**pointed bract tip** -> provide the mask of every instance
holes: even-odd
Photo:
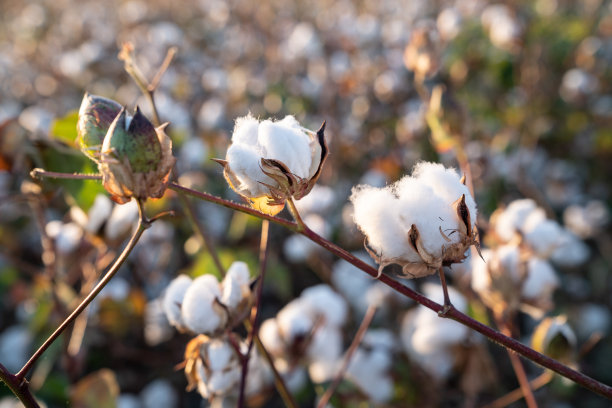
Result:
[[[227,165],[229,163],[225,160],[216,158],[211,158],[211,160],[219,164],[225,168]]]

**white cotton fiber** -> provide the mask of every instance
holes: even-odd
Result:
[[[282,122],[272,122],[268,120],[261,122],[259,126],[258,141],[264,152],[265,158],[274,159],[281,161],[296,175],[303,178],[308,178],[311,161],[310,138],[303,132],[291,124],[295,122],[294,118],[289,119],[285,118]]]
[[[337,326],[341,326],[345,322],[347,315],[347,305],[344,299],[338,294],[331,289],[331,287],[325,284],[315,285],[304,290],[300,296],[310,309],[316,313],[324,316],[325,320],[325,324]]]
[[[527,277],[523,284],[522,291],[522,296],[527,299],[538,299],[547,297],[560,284],[556,273],[550,263],[542,259],[536,258],[531,258],[528,263],[527,270]]]
[[[182,308],[182,318],[184,323],[189,329],[195,333],[213,333],[220,325],[222,320],[213,307],[216,298],[221,299],[221,292],[217,278],[211,275],[204,275],[195,279],[187,290],[183,299]]]
[[[240,144],[233,144],[228,148],[226,160],[230,163],[232,170],[241,183],[239,186],[233,186],[241,191],[247,190],[254,196],[260,196],[266,194],[269,189],[260,183],[271,184],[275,182],[261,171],[261,156],[253,146]]]

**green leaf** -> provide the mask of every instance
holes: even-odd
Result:
[[[52,137],[62,141],[70,146],[75,147],[75,143],[77,136],[77,131],[78,111],[75,110],[70,112],[63,117],[55,119],[51,127],[51,135]]]

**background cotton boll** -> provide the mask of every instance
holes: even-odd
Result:
[[[48,228],[46,228],[48,235],[54,239],[56,248],[59,253],[66,255],[75,250],[79,245],[83,236],[83,231],[80,226],[72,222],[64,224],[58,221],[52,221],[47,224]]]
[[[215,299],[221,299],[221,294],[217,278],[211,275],[203,275],[194,280],[185,293],[181,307],[182,319],[186,327],[195,333],[211,333],[218,329],[222,322],[221,316],[216,311],[214,305]]]
[[[564,267],[574,267],[582,265],[589,259],[591,251],[587,245],[572,233],[568,231],[564,231],[560,238],[557,246],[553,250],[550,258],[557,266]]]
[[[238,365],[230,368],[227,368],[223,371],[213,371],[209,378],[207,382],[207,387],[210,393],[214,394],[221,395],[225,394],[233,388],[237,386],[240,380],[241,373],[241,369]]]
[[[277,320],[280,331],[289,344],[297,338],[308,333],[312,330],[314,322],[309,313],[308,306],[301,298],[297,298],[285,306],[277,315]]]
[[[534,249],[539,256],[548,256],[557,248],[560,243],[560,238],[564,231],[562,227],[555,221],[549,220],[543,220],[533,224],[532,223],[525,225],[525,239],[529,246]]]
[[[399,202],[389,188],[379,189],[367,186],[361,186],[353,189],[350,199],[354,206],[354,221],[366,236],[368,240],[368,244],[379,254],[387,258],[397,258],[404,255],[408,243],[406,239],[402,239],[408,232],[399,224]],[[415,256],[409,260],[419,261]]]
[[[87,222],[84,227],[87,232],[93,233],[97,232],[103,224],[110,216],[113,208],[113,204],[111,200],[106,195],[102,194],[98,194],[96,197],[92,206],[88,212],[88,218]]]
[[[363,315],[367,309],[368,305],[363,295],[372,284],[373,280],[353,265],[344,260],[340,260],[335,263],[332,270],[331,281],[333,285],[344,297],[348,301],[352,308],[356,310],[358,314]],[[352,253],[359,259],[372,266],[374,266],[371,258],[364,252]]]
[[[335,292],[326,284],[315,285],[304,290],[300,296],[304,303],[315,313],[323,315],[325,320],[325,324],[337,326],[344,324],[347,316],[347,305],[343,298]]]
[[[537,208],[536,203],[530,199],[523,199],[521,200],[516,200],[509,204],[508,207],[498,214],[495,220],[495,233],[504,241],[510,241],[514,236],[517,230],[521,228],[530,214],[534,211],[538,213],[537,217],[544,219],[546,214],[541,209]],[[537,216],[532,216],[534,220]]]
[[[108,239],[112,241],[117,240],[133,228],[138,218],[138,208],[135,200],[132,200],[126,204],[120,205],[116,204],[113,209],[106,223],[105,230],[105,234]]]
[[[298,210],[301,214],[312,213],[316,213],[321,214],[329,211],[335,202],[336,196],[334,190],[330,187],[316,184],[310,192],[310,193],[295,203]]]
[[[478,293],[483,293],[490,289],[492,284],[491,280],[491,276],[488,265],[491,261],[493,257],[493,251],[488,249],[482,249],[481,254],[483,259],[482,263],[477,261],[472,264],[471,275],[471,286],[474,291]]]
[[[174,333],[174,332],[166,316],[163,299],[159,298],[147,303],[144,314],[144,334],[145,342],[150,346],[155,346],[170,339]]]
[[[275,159],[284,163],[293,174],[303,178],[308,178],[312,160],[311,161],[310,139],[305,133],[294,126],[295,120],[293,117],[288,117],[279,122],[272,122],[267,120],[260,123],[259,128],[258,140],[265,153],[264,157],[270,159]]]
[[[572,205],[566,208],[563,214],[563,219],[565,226],[575,234],[581,238],[589,238],[594,236],[605,228],[610,219],[610,214],[604,202],[597,200],[592,200],[584,206]]]
[[[149,408],[165,408],[177,406],[178,398],[174,389],[170,383],[164,380],[158,379],[150,383],[144,388],[140,394],[141,401],[143,406]]]
[[[527,270],[527,276],[521,291],[523,296],[527,299],[541,300],[550,296],[554,290],[559,284],[558,278],[552,266],[545,260],[538,258],[532,258],[528,261]]]
[[[301,235],[292,235],[286,239],[283,245],[284,252],[288,259],[295,263],[304,261],[315,251],[320,247],[307,238]],[[324,218],[317,214],[314,213],[303,216],[303,221],[308,227],[319,235],[325,238],[328,238],[330,234],[329,228]]]
[[[174,279],[167,288],[163,300],[163,307],[167,318],[170,324],[179,328],[184,328],[184,324],[181,313],[182,305],[186,291],[190,286],[192,282],[191,278],[186,275],[180,275]]]
[[[282,354],[285,348],[285,344],[280,332],[278,324],[276,319],[271,318],[264,321],[261,326],[258,333],[261,340],[264,345],[269,352],[273,355],[277,355]]]
[[[213,339],[206,345],[207,349],[207,358],[208,368],[214,371],[222,370],[227,367],[235,356],[235,352],[231,345],[225,341],[218,339]]]
[[[351,359],[347,371],[347,378],[354,383],[375,402],[379,403],[388,401],[393,394],[393,381],[386,372],[390,367],[391,359],[391,355],[388,351],[379,349],[367,350],[360,346]]]

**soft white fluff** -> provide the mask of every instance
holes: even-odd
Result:
[[[452,169],[447,169],[439,164],[423,162],[416,165],[412,176],[406,176],[394,184],[383,188],[378,188],[367,186],[358,186],[353,189],[351,200],[354,206],[354,221],[367,237],[369,245],[385,260],[400,259],[404,261],[419,263],[423,261],[408,241],[408,232],[413,224],[417,227],[425,250],[436,258],[442,257],[444,249],[449,243],[442,234],[443,232],[450,240],[451,244],[459,241],[460,236],[456,231],[462,227],[453,204],[465,193],[467,206],[471,216],[471,228],[475,225],[476,215],[476,205],[468,190],[460,181],[459,175]]]
[[[250,294],[249,283],[249,270],[246,263],[237,261],[233,263],[228,270],[221,284],[222,288],[222,293],[221,302],[230,309],[237,307],[244,297],[248,296]]]
[[[293,342],[296,337],[308,334],[312,330],[314,322],[307,305],[300,297],[292,301],[283,308],[277,315],[277,320],[280,331],[289,344]]]
[[[552,266],[545,260],[537,258],[531,258],[528,263],[527,268],[527,277],[523,284],[522,291],[522,296],[527,299],[534,299],[536,300],[549,297],[559,284],[558,278]]]
[[[300,297],[311,310],[311,314],[320,315],[324,317],[324,323],[328,325],[341,326],[345,322],[347,315],[347,304],[341,296],[331,289],[331,287],[325,284],[321,284],[307,288],[303,291]]]
[[[212,333],[219,327],[222,321],[220,316],[213,306],[216,298],[221,299],[221,292],[217,278],[211,275],[204,275],[195,279],[185,293],[181,309],[183,321],[187,328],[196,333]]]
[[[274,122],[270,120],[259,122],[249,115],[237,120],[233,131],[232,144],[228,149],[226,159],[231,169],[241,183],[236,188],[252,197],[265,195],[269,189],[262,184],[276,185],[274,181],[263,173],[260,166],[262,158],[278,160],[285,164],[292,174],[305,179],[312,177],[318,165],[314,152],[313,140],[293,116],[287,116],[282,120]]]
[[[184,297],[187,290],[193,281],[189,276],[183,274],[176,277],[167,288],[163,300],[163,307],[167,318],[171,325],[175,326],[180,329],[184,328],[184,324],[181,313],[181,309]]]

